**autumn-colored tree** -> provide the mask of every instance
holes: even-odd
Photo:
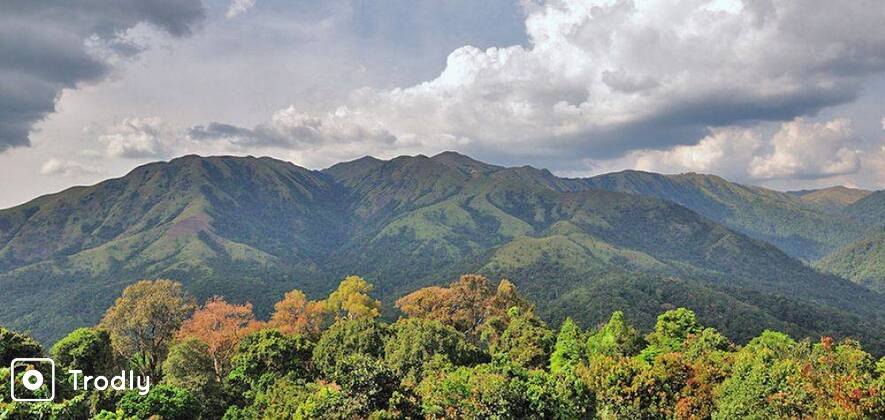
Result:
[[[396,306],[408,316],[433,319],[452,326],[456,329],[473,337],[478,337],[485,322],[494,317],[506,316],[507,310],[514,306],[529,309],[529,304],[518,294],[514,285],[504,278],[495,289],[488,279],[480,275],[468,274],[462,276],[448,287],[430,287],[418,290],[397,300]]]
[[[143,374],[159,376],[159,369],[169,345],[180,326],[196,307],[194,300],[185,293],[180,283],[169,280],[142,280],[126,288],[112,307],[108,309],[99,325],[109,332],[114,350],[127,360],[137,358]]]
[[[239,305],[227,303],[222,297],[213,297],[200,309],[193,313],[192,317],[185,321],[181,326],[177,338],[181,340],[192,338],[198,339],[206,344],[208,353],[212,359],[216,377],[219,381],[228,373],[230,358],[241,339],[250,333],[261,328],[262,323],[256,320],[250,303]]]
[[[375,318],[380,316],[381,302],[370,297],[369,294],[374,287],[365,280],[358,276],[347,276],[339,285],[336,291],[330,294],[326,301],[326,306],[334,315],[336,319],[356,319]]]
[[[286,334],[303,334],[312,337],[318,336],[329,315],[326,303],[322,301],[308,301],[302,291],[295,289],[285,294],[283,299],[274,305],[274,311],[269,322],[270,326]]]

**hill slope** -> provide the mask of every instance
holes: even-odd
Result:
[[[812,190],[807,190],[791,191],[787,193],[796,196],[822,210],[829,213],[836,214],[840,213],[847,207],[873,193],[872,191],[865,190],[840,186],[832,186],[834,187]]]
[[[504,168],[479,162],[462,155],[447,153],[435,156],[401,157],[387,161],[368,158],[336,165],[324,171],[313,171],[272,159],[190,156],[140,167],[124,177],[47,196],[0,213],[0,287],[4,292],[0,323],[32,331],[41,339],[50,341],[78,326],[93,324],[125,286],[143,277],[169,277],[180,281],[201,300],[218,293],[235,302],[251,301],[262,316],[285,291],[298,287],[313,296],[328,292],[344,274],[361,274],[374,283],[385,302],[423,285],[447,282],[460,273],[473,271],[509,277],[538,302],[539,310],[553,320],[565,309],[604,308],[585,313],[584,324],[599,323],[614,303],[641,318],[671,304],[695,308],[704,319],[737,337],[747,338],[767,327],[809,334],[856,335],[876,349],[885,349],[885,297],[834,276],[821,275],[770,245],[731,230],[680,205],[655,198],[591,189],[587,181],[562,179],[532,167]],[[619,295],[614,301],[592,297]]]
[[[819,269],[847,278],[878,292],[885,293],[885,227],[880,227],[879,229],[866,237],[831,254],[820,260],[816,265]]]
[[[790,255],[808,261],[815,260],[860,237],[864,230],[852,220],[840,215],[827,214],[814,206],[793,195],[757,187],[752,187],[733,183],[716,176],[697,174],[665,175],[636,171],[625,171],[617,173],[602,175],[584,180],[589,187],[656,197],[675,202],[724,225],[754,238],[772,243]]]

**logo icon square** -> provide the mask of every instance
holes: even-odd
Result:
[[[55,365],[54,360],[47,358],[14,358],[10,364],[10,394],[13,401],[26,402],[46,402],[54,400],[55,394]],[[17,380],[17,374],[24,372],[19,380]],[[24,388],[16,390],[17,385]],[[48,374],[48,378],[43,375]]]

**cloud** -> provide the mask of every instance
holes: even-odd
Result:
[[[300,112],[294,107],[290,106],[275,113],[269,122],[258,125],[252,129],[216,122],[191,127],[187,134],[188,139],[194,142],[211,143],[223,142],[236,149],[246,150],[257,147],[277,148],[321,152],[331,152],[349,150],[363,154],[402,147],[415,146],[404,139],[399,139],[380,126],[362,118],[343,107],[322,116],[314,116]]]
[[[99,141],[105,145],[107,157],[133,158],[164,158],[169,156],[179,134],[175,129],[166,124],[160,119],[156,117],[148,117],[146,118],[128,118],[106,129],[105,133],[99,136]]]
[[[714,129],[696,145],[688,146],[680,145],[663,151],[645,150],[632,152],[619,164],[649,171],[669,172],[693,172],[716,173],[732,179],[743,180],[802,179],[821,179],[857,173],[864,164],[875,165],[875,153],[866,154],[859,149],[860,144],[850,120],[841,118],[823,122],[812,122],[802,117],[780,125],[772,135],[766,136],[761,128],[726,127]]]
[[[694,145],[713,128],[786,121],[854,100],[867,76],[885,72],[885,10],[877,0],[849,2],[776,0],[748,1],[733,10],[710,7],[710,2],[693,0],[661,1],[525,1],[527,44],[485,50],[466,45],[449,53],[445,67],[436,78],[406,87],[387,89],[365,88],[354,91],[343,104],[353,127],[368,126],[397,138],[393,145],[422,143],[438,150],[447,139],[460,139],[467,151],[515,159],[527,156],[568,160],[616,158],[636,149],[667,149],[679,145]],[[327,117],[306,115],[303,120],[325,121]],[[780,172],[758,169],[775,177]],[[302,140],[289,143],[302,148]],[[281,134],[305,135],[296,131]]]
[[[754,157],[749,166],[749,172],[751,176],[762,179],[781,178],[821,178],[854,173],[860,169],[860,162],[857,139],[850,121],[846,119],[837,119],[822,123],[811,123],[801,119],[784,124],[771,140],[774,151],[766,155]]]
[[[0,57],[4,58],[0,71],[0,151],[17,146],[30,145],[29,134],[33,126],[55,110],[55,103],[63,89],[76,87],[81,83],[99,80],[108,73],[111,62],[109,53],[119,56],[134,55],[139,51],[139,47],[126,38],[127,31],[141,23],[149,24],[176,37],[189,36],[192,26],[205,14],[200,0],[167,1],[163,0],[128,0],[109,2],[91,0],[76,2],[40,2],[21,0],[4,2],[0,23]]]
[[[43,175],[57,176],[55,175],[67,176],[90,175],[100,174],[101,172],[98,168],[90,167],[74,161],[66,160],[62,160],[55,158],[51,158],[44,163],[41,167],[40,172]]]
[[[233,18],[245,12],[254,7],[256,0],[232,0],[229,6],[225,16],[229,19]]]

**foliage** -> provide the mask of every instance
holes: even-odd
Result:
[[[644,341],[637,330],[632,326],[627,324],[622,311],[616,311],[612,315],[608,323],[594,333],[589,336],[587,340],[587,353],[589,357],[600,355],[609,356],[631,356],[639,353],[644,345]]]
[[[180,339],[195,338],[207,344],[207,351],[213,362],[213,367],[216,375],[219,379],[225,376],[229,371],[230,358],[240,340],[251,332],[256,331],[262,327],[261,323],[255,320],[251,304],[239,305],[233,305],[226,302],[221,297],[213,297],[203,307],[194,312],[191,318],[183,322],[177,336]]]
[[[150,391],[145,395],[141,395],[136,391],[130,391],[122,397],[118,405],[123,415],[138,418],[148,418],[152,416],[158,416],[164,419],[177,420],[183,420],[192,418],[194,413],[198,411],[196,401],[188,391],[165,384],[160,384],[151,387]]]
[[[312,360],[317,371],[326,376],[334,376],[340,362],[345,355],[356,354],[362,354],[377,359],[383,359],[385,343],[390,335],[389,327],[374,320],[364,318],[351,320],[343,319],[338,321],[325,332],[317,343],[313,351]]]
[[[423,378],[423,367],[435,356],[444,357],[446,361],[458,366],[472,365],[486,360],[485,354],[478,348],[467,341],[463,333],[457,331],[453,328],[438,321],[418,318],[408,318],[400,320],[391,326],[392,335],[385,344],[384,353],[385,362],[402,381],[407,386],[417,385]]]
[[[581,332],[578,326],[569,318],[562,324],[556,339],[553,352],[550,357],[550,372],[555,373],[575,366],[583,360],[584,354],[581,343]]]
[[[164,382],[169,385],[187,391],[194,397],[200,408],[201,418],[216,418],[221,416],[226,408],[223,384],[219,380],[215,371],[214,361],[209,353],[208,345],[202,341],[192,338],[177,342],[169,350],[168,355],[162,366],[164,375]]]
[[[302,291],[296,289],[286,293],[283,299],[274,305],[274,311],[269,322],[270,326],[286,334],[300,334],[312,337],[318,336],[325,323],[328,312],[326,301],[308,301]]]
[[[41,357],[43,350],[39,343],[29,336],[23,333],[17,332],[0,327],[0,367],[8,367],[13,359],[17,358],[36,357]]]
[[[505,279],[500,282],[497,288],[493,287],[486,277],[471,274],[462,276],[447,288],[439,287],[430,287],[416,291],[397,300],[396,305],[401,311],[410,316],[437,320],[473,337],[479,336],[486,321],[504,315],[512,307],[526,307],[527,303],[516,291],[515,285]]]
[[[261,390],[273,383],[276,379],[290,374],[302,379],[309,377],[312,345],[299,335],[285,335],[276,330],[268,329],[258,331],[247,336],[240,342],[232,358],[232,369],[226,380],[233,387],[235,392],[243,393],[256,390]]]
[[[526,310],[516,306],[510,308],[505,317],[489,320],[483,332],[483,339],[488,342],[489,352],[493,355],[504,355],[513,362],[527,368],[540,368],[546,365],[553,347],[554,339],[554,334],[538,316],[530,309]]]
[[[152,281],[144,280],[127,287],[101,320],[100,326],[109,332],[114,349],[125,358],[139,357],[143,360],[142,373],[156,378],[160,376],[160,365],[177,330],[194,309],[195,305],[192,298],[188,297],[180,284],[169,280],[158,280]]]
[[[330,311],[335,315],[336,319],[350,319],[375,318],[380,316],[381,302],[368,296],[374,287],[359,276],[349,276],[340,282],[338,289],[331,293],[327,299],[326,304]]]

